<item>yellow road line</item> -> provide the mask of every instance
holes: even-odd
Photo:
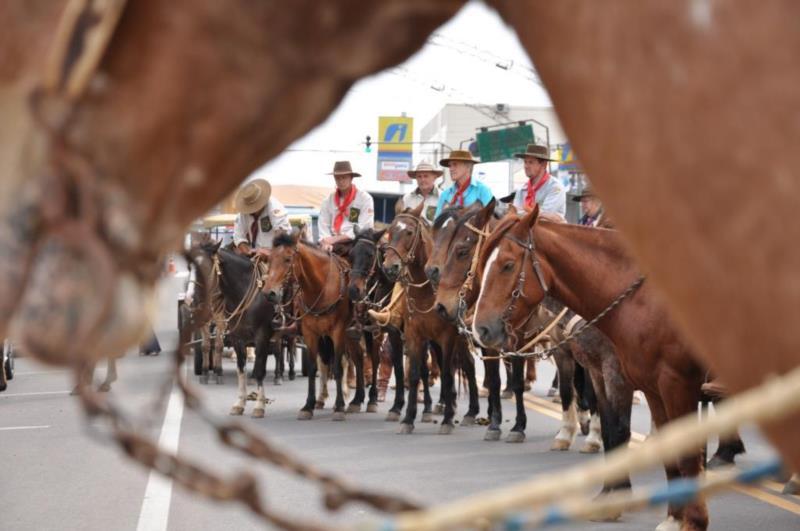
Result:
[[[776,495],[753,486],[752,485],[732,485],[732,490],[752,497],[758,500],[790,512],[794,514],[800,515],[800,505],[784,498],[785,495]],[[548,400],[526,393],[525,392],[524,397],[525,404],[528,408],[555,419],[560,420],[562,418],[560,405]],[[758,484],[764,489],[770,488],[779,492],[784,487],[775,481],[764,480]],[[636,445],[644,441],[647,437],[646,435],[632,431],[631,434],[631,446]]]

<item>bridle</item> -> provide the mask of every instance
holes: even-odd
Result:
[[[414,283],[409,272],[409,266],[415,261],[417,249],[423,242],[423,223],[427,223],[421,218],[405,212],[396,215],[392,223],[392,227],[396,227],[397,220],[407,219],[412,221],[414,225],[414,230],[408,250],[405,256],[395,247],[387,243],[384,245],[384,249],[395,253],[400,261],[401,269],[397,282],[401,283],[406,295],[406,305],[409,315],[416,313],[424,314],[429,313],[434,309],[435,305],[433,303],[429,309],[422,310],[416,305],[414,300],[410,293],[409,288],[422,288],[429,284],[431,280],[427,279],[420,283]]]
[[[356,275],[364,277],[366,289],[361,299],[351,301],[357,305],[364,305],[375,309],[381,308],[391,295],[391,290],[379,301],[370,301],[380,282],[376,274],[379,269],[385,274],[381,264],[380,255],[382,248],[376,242],[369,238],[363,237],[358,237],[353,244],[353,249],[362,242],[374,249],[373,256],[371,264],[366,270],[353,268],[350,269],[351,278]]]

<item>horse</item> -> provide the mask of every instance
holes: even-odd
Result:
[[[220,249],[220,242],[213,244],[202,244],[194,257],[200,271],[209,271],[210,286],[215,285],[219,288],[209,292],[211,307],[220,308],[212,312],[224,312],[227,323],[227,332],[236,353],[237,365],[238,398],[230,409],[230,414],[236,416],[244,414],[248,394],[246,369],[247,357],[246,347],[252,344],[255,348],[255,361],[253,369],[253,377],[257,380],[256,403],[251,414],[253,418],[264,418],[267,401],[264,392],[267,358],[270,353],[270,341],[273,333],[272,324],[275,311],[274,305],[258,290],[261,273],[259,265],[248,258],[224,249]],[[273,352],[276,357],[276,374],[281,363],[279,353]]]
[[[655,425],[662,426],[668,421],[696,411],[706,371],[697,363],[684,339],[676,330],[659,296],[647,286],[615,231],[539,221],[539,209],[536,205],[528,214],[503,220],[489,237],[481,254],[480,263],[483,273],[472,328],[476,341],[485,346],[502,348],[508,344],[507,322],[519,322],[549,294],[580,315],[594,320],[604,312],[604,317],[593,323],[613,341],[623,373],[631,384],[645,393]],[[701,498],[683,505],[669,504],[667,519],[660,529],[670,528],[680,523],[683,529],[707,529],[708,515],[705,503]],[[697,476],[703,467],[699,448],[696,454],[665,465],[668,479]]]
[[[399,433],[408,434],[413,432],[417,408],[417,393],[420,377],[427,379],[427,349],[429,345],[441,359],[441,386],[444,405],[443,417],[439,434],[451,434],[454,428],[454,409],[455,397],[454,368],[459,364],[467,380],[469,396],[469,406],[461,422],[462,426],[473,425],[479,412],[478,391],[473,360],[466,341],[454,324],[443,319],[434,310],[435,293],[423,270],[432,249],[431,229],[421,215],[423,203],[416,208],[397,214],[387,231],[389,240],[385,247],[385,253],[382,266],[389,278],[401,284],[405,293],[406,311],[404,317],[405,348],[410,364],[408,403]]]
[[[350,299],[358,309],[359,305],[381,307],[381,302],[391,296],[394,283],[390,281],[381,266],[383,254],[378,246],[386,230],[377,231],[370,229],[356,232],[356,237],[349,250],[348,257],[351,267],[348,289]],[[391,349],[392,363],[396,384],[394,401],[386,416],[387,421],[399,421],[405,404],[404,391],[404,375],[402,331],[392,326],[384,327]],[[373,362],[373,371],[377,375],[378,363]],[[425,392],[429,393],[428,386],[424,385]],[[429,394],[426,400],[430,402]]]
[[[332,420],[337,421],[346,420],[343,378],[347,358],[351,359],[356,365],[356,391],[354,397],[347,407],[348,414],[360,412],[365,397],[363,369],[363,357],[358,342],[347,338],[346,330],[353,318],[352,305],[346,294],[349,272],[349,267],[345,260],[337,255],[325,252],[312,243],[301,241],[299,232],[277,234],[274,240],[270,263],[262,291],[273,302],[282,300],[284,292],[294,286],[294,298],[300,313],[296,318],[300,324],[300,330],[309,351],[308,362],[308,392],[306,402],[297,415],[298,420],[311,420],[315,407],[315,381],[318,362],[332,369],[336,384],[336,396]],[[368,412],[376,411],[377,401],[373,404],[371,399]]]

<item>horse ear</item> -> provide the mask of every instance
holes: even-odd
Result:
[[[214,253],[217,253],[219,250],[222,244],[222,240],[218,240],[220,241],[216,241],[213,245],[213,249]]]
[[[409,214],[413,215],[415,217],[420,218],[425,205],[422,201],[417,207],[409,211]]]
[[[293,227],[290,232],[289,235],[294,245],[296,245],[299,241],[304,231],[304,227]]]
[[[478,214],[476,216],[476,226],[480,227],[484,227],[491,217],[495,209],[497,203],[494,196],[486,206],[482,207]]]
[[[383,238],[383,237],[386,232],[387,228],[385,228],[378,231],[373,231],[371,240],[377,243]]]
[[[539,208],[538,204],[534,204],[534,206],[522,219],[523,225],[528,228],[533,228],[539,216]]]

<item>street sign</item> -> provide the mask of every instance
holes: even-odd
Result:
[[[476,137],[481,160],[483,162],[490,162],[508,160],[512,158],[514,154],[526,151],[527,144],[534,143],[533,127],[529,124],[515,127],[479,132]]]
[[[404,116],[398,117],[385,117],[379,117],[378,154],[377,179],[383,181],[391,181],[410,182],[407,172],[412,169],[413,143],[413,118]]]
[[[559,170],[563,171],[578,172],[582,170],[569,143],[566,143],[561,146],[559,150]]]

